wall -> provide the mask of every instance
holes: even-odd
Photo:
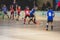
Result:
[[[48,1],[50,2],[52,7],[53,7],[53,0],[41,0],[37,0],[38,7],[42,7],[42,4],[47,2]]]

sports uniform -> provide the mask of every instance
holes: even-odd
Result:
[[[7,14],[7,7],[2,7],[2,11],[5,13],[3,14]]]
[[[11,18],[14,19],[14,11],[13,4],[10,8],[11,15],[10,16],[10,20]]]
[[[51,30],[53,30],[53,24],[52,26],[53,20],[53,19],[55,15],[52,9],[49,9],[47,13],[47,26],[46,30],[48,30],[48,26],[50,22],[51,24]]]
[[[35,14],[34,16],[34,14],[36,10],[33,8],[30,12],[30,19],[28,23],[30,24],[30,21],[34,21],[32,22],[36,24]]]
[[[4,15],[7,15],[8,19],[9,17],[7,13],[7,8],[5,4],[2,8],[3,13],[4,12],[3,18],[4,20]]]
[[[11,14],[12,15],[13,14],[14,16],[14,8],[10,8]]]
[[[25,24],[27,16],[28,17],[30,17],[30,11],[28,7],[24,10],[25,12],[24,24]]]
[[[25,18],[28,17],[30,17],[30,10],[28,9],[23,10],[25,11]]]
[[[30,12],[30,17],[34,17],[35,9],[32,9]]]
[[[48,19],[47,17],[47,22],[53,22],[54,14],[53,10],[48,10],[47,15]]]
[[[21,10],[22,9],[18,7],[17,10],[18,15],[20,15]]]

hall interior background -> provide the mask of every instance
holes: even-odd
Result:
[[[16,0],[16,2],[20,7],[21,5],[22,10],[23,9],[27,6],[29,6],[31,10],[31,7],[32,9],[34,5],[34,1],[35,1],[37,0]],[[13,3],[14,0],[0,0],[0,9],[4,3],[5,4],[6,4],[9,10],[9,6]],[[35,2],[35,4],[36,4],[36,3]]]
[[[23,10],[26,6],[29,6],[31,10],[32,9],[34,5],[34,1],[35,1],[35,5],[39,7],[40,8],[41,8],[43,3],[49,1],[50,2],[52,7],[54,8],[52,9],[55,9],[56,3],[56,1],[54,0],[16,0],[17,4],[20,5]],[[0,9],[4,3],[5,4],[6,4],[9,10],[9,6],[13,3],[14,0],[0,0]]]

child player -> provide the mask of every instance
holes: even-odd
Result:
[[[19,5],[16,10],[18,15],[17,20],[19,20],[20,13],[21,11],[21,7]]]
[[[24,11],[25,11],[25,13],[24,24],[25,24],[27,16],[28,17],[30,17],[30,12],[29,7],[26,7]]]
[[[16,17],[18,5],[16,3],[15,13],[14,11],[15,17]]]
[[[50,7],[47,13],[47,25],[46,30],[48,30],[48,27],[51,22],[51,30],[53,30],[53,19],[55,15],[52,9]]]
[[[35,25],[36,23],[36,19],[34,14],[36,10],[36,7],[34,7],[30,12],[30,19],[28,23],[29,25],[31,20]]]
[[[10,19],[14,19],[14,8],[12,4],[10,7],[11,16],[10,14]]]
[[[9,17],[7,13],[7,8],[5,4],[2,8],[3,13],[4,11],[3,20],[4,18],[5,14],[9,19]]]

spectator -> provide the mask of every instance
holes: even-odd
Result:
[[[42,10],[45,11],[46,11],[47,5],[46,7],[46,3],[43,3]]]
[[[57,10],[60,10],[60,0],[57,4],[57,8],[58,6]]]
[[[47,8],[51,7],[51,5],[49,1],[48,0],[46,4]]]
[[[16,11],[16,7],[17,3],[16,0],[13,1],[14,10]]]

